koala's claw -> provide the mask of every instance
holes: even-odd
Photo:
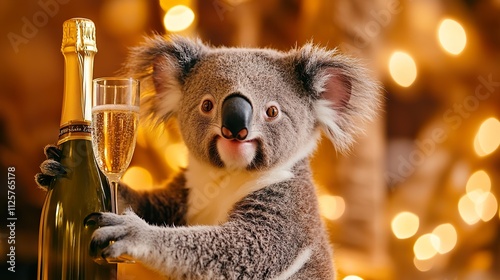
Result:
[[[47,190],[48,187],[54,178],[53,176],[46,175],[41,173],[37,173],[36,175],[35,173],[35,181],[38,186],[42,189]]]
[[[44,154],[46,155],[47,159],[40,164],[41,173],[37,173],[35,176],[35,181],[39,187],[46,190],[50,184],[53,180],[55,178],[59,176],[63,176],[67,174],[67,170],[64,167],[60,162],[62,154],[61,150],[57,146],[53,145],[47,145],[44,149]]]
[[[102,213],[98,212],[92,213],[87,216],[84,220],[84,224],[87,226],[97,225],[98,227],[113,226],[121,225],[125,223],[128,218],[126,217],[132,217],[137,215],[128,209],[123,215],[120,215],[107,212]]]
[[[85,216],[84,222],[83,222],[85,226],[93,226],[97,225],[98,221],[98,220],[102,214],[98,212],[97,212],[89,214],[86,218]]]
[[[46,159],[40,166],[40,168],[43,174],[54,177],[66,175],[67,173],[66,169],[62,165],[61,163],[52,159]]]
[[[120,215],[109,213],[93,213],[87,216],[84,220],[84,224],[87,226],[95,226],[99,228],[94,231],[90,245],[90,255],[94,257],[112,258],[116,258],[124,254],[134,256],[144,235],[144,230],[148,228],[148,224],[131,211],[127,210],[124,214]]]
[[[62,151],[55,145],[48,144],[44,149],[44,154],[46,155],[47,159],[50,159],[60,162],[62,154]]]

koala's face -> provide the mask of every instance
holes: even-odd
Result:
[[[315,129],[316,125],[312,105],[312,99],[308,98],[295,76],[290,63],[280,54],[269,51],[253,51],[234,49],[227,49],[223,51],[208,54],[199,60],[184,80],[177,116],[185,143],[194,156],[216,166],[234,169],[263,170],[289,161],[296,156],[309,153],[316,138]]]
[[[374,116],[379,103],[378,87],[355,61],[338,53],[308,44],[288,52],[282,52],[265,49],[216,48],[207,46],[199,41],[178,37],[167,40],[159,35],[148,39],[143,45],[133,49],[126,66],[129,75],[141,79],[141,109],[145,115],[160,123],[175,115],[179,121],[181,133],[192,155],[201,161],[222,168],[254,170],[265,170],[281,164],[291,165],[307,156],[313,150],[321,128],[339,151],[346,151],[354,140],[354,135],[358,130],[359,120],[369,120]]]

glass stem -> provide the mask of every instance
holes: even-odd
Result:
[[[111,212],[116,214],[120,214],[118,212],[118,187],[119,181],[110,181],[111,189],[110,187],[111,197]]]

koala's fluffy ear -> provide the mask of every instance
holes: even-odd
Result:
[[[354,142],[356,133],[363,130],[360,126],[362,122],[370,120],[375,116],[380,104],[379,85],[369,76],[364,68],[356,60],[340,54],[335,50],[328,50],[308,44],[292,52],[296,74],[306,90],[313,98],[316,120],[333,143],[338,151],[345,153]]]
[[[167,39],[160,35],[153,35],[155,36],[145,38],[145,42],[140,46],[132,48],[124,68],[125,74],[138,79],[141,81],[141,112],[142,116],[156,124],[166,121],[169,117],[175,114],[181,97],[181,87],[186,76],[206,52],[208,48],[199,40],[194,40],[182,37],[173,36]]]

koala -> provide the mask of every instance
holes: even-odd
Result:
[[[189,151],[189,165],[162,188],[147,192],[139,192],[122,183],[119,187],[120,209],[128,209],[123,214],[93,213],[86,218],[86,223],[95,223],[100,227],[93,234],[90,248],[94,255],[102,246],[102,257],[116,257],[126,254],[165,276],[177,279],[334,279],[335,275],[331,246],[319,213],[316,193],[309,164],[309,158],[322,134],[329,138],[339,152],[347,152],[360,129],[360,124],[373,118],[379,105],[379,87],[356,60],[310,43],[284,52],[270,49],[214,47],[195,39],[152,35],[141,45],[132,49],[124,67],[125,74],[141,80],[141,118],[159,126],[172,119],[178,122],[180,133]],[[44,185],[65,170],[57,161],[57,148],[53,146],[45,150],[48,158],[41,166],[42,172],[35,177],[39,185]]]

